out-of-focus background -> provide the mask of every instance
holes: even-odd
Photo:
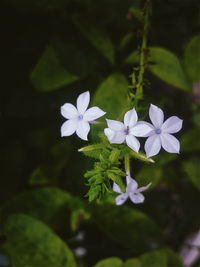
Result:
[[[152,188],[146,195],[146,202],[139,206],[128,202],[122,207],[115,207],[106,203],[101,205],[89,204],[85,195],[88,188],[83,174],[93,166],[93,160],[79,153],[78,149],[87,143],[74,136],[61,139],[60,128],[65,119],[60,116],[60,106],[67,102],[75,104],[77,96],[82,92],[89,90],[92,96],[91,103],[97,103],[108,112],[107,117],[115,119],[125,101],[130,75],[137,64],[143,29],[142,12],[144,1],[134,0],[34,0],[2,0],[0,10],[1,30],[1,57],[0,126],[1,159],[0,172],[0,215],[1,233],[0,266],[8,266],[9,262],[16,267],[56,267],[93,266],[106,257],[119,257],[99,266],[115,267],[130,258],[136,258],[122,266],[149,266],[170,267],[182,266],[177,256],[187,238],[199,230],[200,222],[199,206],[200,202],[200,139],[200,5],[198,0],[153,0],[151,23],[148,39],[149,49],[149,63],[144,82],[144,98],[141,102],[138,111],[144,119],[148,119],[147,112],[150,102],[162,107],[167,117],[175,115],[183,119],[183,130],[177,135],[181,143],[181,155],[168,154],[164,152],[155,157],[156,164],[148,165],[133,161],[135,178],[142,185],[152,180]],[[194,266],[199,266],[198,260]]]

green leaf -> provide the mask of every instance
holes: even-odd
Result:
[[[100,85],[97,89],[93,99],[93,105],[97,105],[98,106],[107,112],[106,115],[107,118],[117,119],[117,118],[125,113],[121,114],[127,106],[128,81],[126,80],[125,76],[119,73],[115,73],[106,78]]]
[[[57,54],[54,48],[50,44],[46,49],[33,70],[30,76],[31,81],[35,89],[42,92],[47,92],[52,91],[61,87],[65,85],[67,85],[79,79],[79,77],[78,76],[68,72],[63,66],[60,59]]]
[[[165,82],[180,89],[187,91],[190,91],[191,89],[189,82],[185,73],[182,65],[178,57],[172,52],[164,48],[158,47],[153,47],[149,48],[149,55],[148,59],[149,65],[148,67],[151,72],[159,78]],[[125,63],[129,64],[138,63],[139,61],[139,53],[138,51],[134,51],[133,53],[129,55],[125,61]]]
[[[186,47],[184,57],[184,59],[186,70],[192,82],[196,82],[200,81],[200,35],[196,35],[198,36],[193,37]]]
[[[121,177],[120,176],[115,174],[111,171],[107,171],[108,178],[110,179],[117,184],[120,188],[122,192],[125,192],[126,190],[124,183]]]
[[[137,259],[128,259],[123,265],[123,267],[142,267],[142,266],[139,260]]]
[[[194,158],[188,161],[183,162],[183,169],[187,175],[188,177],[194,185],[194,186],[200,190],[200,160],[198,158]]]
[[[133,204],[131,207],[125,206],[121,206],[119,207],[115,205],[104,204],[104,205],[95,206],[91,208],[92,216],[93,219],[102,231],[103,231],[112,239],[119,243],[125,247],[130,249],[134,251],[134,253],[141,253],[149,249],[153,243],[158,247],[160,243],[160,232],[157,225],[154,222],[154,221],[142,212],[134,209]]]
[[[141,262],[141,267],[173,267],[171,266],[178,267],[183,267],[183,266],[180,259],[178,257],[172,250],[168,249],[162,249],[164,250],[159,250],[151,252],[146,253],[139,258]]]
[[[115,58],[115,49],[108,35],[101,29],[95,27],[92,22],[89,22],[85,19],[87,18],[82,18],[79,16],[75,16],[74,19],[74,23],[83,35],[91,44],[92,45],[112,64],[114,64]]]
[[[155,64],[149,66],[150,71],[159,78],[167,83],[168,83],[180,89],[186,90],[187,91],[191,90],[189,83],[185,74],[181,63],[177,56],[175,54],[168,50],[160,47],[154,47],[150,48],[150,58],[149,60]]]
[[[82,148],[77,151],[84,153],[83,154],[85,155],[92,158],[99,159],[101,153],[103,148],[105,147],[104,144],[100,143],[100,144],[89,145]]]
[[[151,187],[149,189],[151,190],[158,185],[161,180],[162,180],[163,176],[162,168],[159,167],[159,166],[145,165],[140,170],[136,175],[136,179],[140,186],[144,186],[150,183],[152,183]]]
[[[38,220],[26,215],[22,214],[15,214],[10,216],[5,224],[4,233],[6,237],[5,249],[11,259],[12,265],[14,267],[39,267],[37,266],[46,267],[54,266],[59,267],[76,267],[76,265],[73,254],[66,244],[47,226]]]
[[[186,152],[199,151],[200,149],[200,142],[196,141],[199,139],[200,133],[200,128],[195,128],[188,131],[184,134],[183,135],[181,139],[181,147],[182,151]]]
[[[95,263],[94,267],[122,267],[123,265],[123,264],[122,260],[116,257],[112,257],[110,258],[104,259],[100,261],[96,264]]]
[[[66,226],[67,221],[69,221],[70,214],[70,210],[72,211],[77,210],[84,207],[83,202],[79,199],[60,189],[52,187],[43,188],[37,189],[20,194],[15,197],[1,207],[0,212],[1,221],[5,221],[5,220],[10,214],[17,213],[24,213],[32,216],[36,218],[41,220],[57,231],[57,230],[64,229]]]
[[[95,94],[93,98],[92,105],[97,106],[106,111],[106,118],[115,119],[122,119],[125,112],[129,108],[127,107],[128,103],[127,99],[128,87],[128,82],[124,76],[125,75],[123,75],[119,73],[115,73],[106,78],[99,86],[97,89]],[[101,123],[96,125],[92,133],[93,139],[96,140],[96,136],[98,132],[102,132],[103,130],[106,126],[105,121],[105,117],[99,120],[100,122]]]

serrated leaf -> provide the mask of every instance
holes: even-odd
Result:
[[[93,219],[97,224],[101,230],[107,234],[111,239],[127,248],[134,251],[134,253],[141,253],[147,250],[149,250],[153,243],[155,247],[159,246],[160,242],[160,231],[158,227],[152,219],[142,212],[135,209],[133,205],[131,207],[123,206],[118,207],[114,205],[105,204],[103,205],[96,205],[91,209]]]
[[[115,174],[111,171],[107,171],[107,175],[109,179],[110,179],[117,184],[120,188],[122,192],[125,192],[126,190],[124,183],[121,177],[120,176]]]
[[[148,53],[148,61],[149,63],[148,68],[152,73],[165,82],[170,84],[173,86],[186,91],[191,91],[191,86],[189,82],[186,74],[184,71],[182,64],[177,56],[172,52],[164,48],[158,47],[150,47]],[[138,51],[134,51],[133,53],[129,55],[125,61],[126,64],[131,64],[140,62],[139,61],[139,56],[140,56]]]
[[[76,26],[89,42],[112,64],[114,64],[115,58],[115,50],[113,45],[108,35],[103,30],[98,28],[93,25],[93,23],[87,21],[86,18],[82,18],[79,16],[75,16],[74,19],[74,23]]]
[[[187,45],[185,49],[184,59],[186,70],[192,82],[199,82],[200,80],[200,35],[196,35],[198,36],[193,37]]]
[[[94,267],[122,267],[123,265],[123,264],[122,260],[116,257],[112,257],[110,258],[104,259],[100,261],[96,264],[95,263]]]
[[[62,64],[60,59],[55,50],[53,46],[49,45],[46,49],[39,60],[37,64],[33,70],[30,76],[31,81],[35,89],[42,92],[47,92],[55,90],[65,85],[67,85],[79,79],[79,77],[67,71]]]
[[[4,233],[6,237],[6,242],[4,246],[6,251],[10,256],[13,267],[36,267],[40,266],[45,267],[53,266],[60,267],[76,267],[76,265],[73,254],[66,244],[53,232],[50,228],[40,221],[30,216],[22,214],[14,214],[8,218],[4,228]]]
[[[184,161],[182,167],[183,165],[183,169],[187,175],[188,178],[190,179],[194,186],[200,190],[200,160],[198,158],[194,158],[188,161]]]

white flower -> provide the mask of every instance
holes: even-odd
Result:
[[[140,147],[140,143],[139,142],[135,136],[140,137],[142,137],[146,135],[152,129],[146,123],[140,122],[136,122],[138,121],[138,117],[135,109],[133,107],[133,109],[125,113],[124,119],[124,123],[114,120],[110,120],[108,119],[106,120],[109,128],[104,128],[104,132],[108,139],[110,143],[119,144],[126,142],[127,145],[132,149],[137,152],[138,152]]]
[[[162,146],[167,152],[172,153],[179,153],[180,149],[180,144],[178,140],[172,135],[170,134],[177,133],[182,127],[182,123],[183,121],[176,116],[173,116],[169,118],[164,122],[164,115],[162,110],[156,106],[151,104],[149,111],[149,116],[151,120],[152,124],[145,122],[150,128],[151,126],[151,131],[145,136],[148,137],[145,144],[145,149],[147,157],[150,157],[155,155],[158,154]]]
[[[90,99],[90,95],[89,91],[88,91],[79,95],[77,99],[77,107],[69,103],[65,103],[61,108],[61,113],[64,118],[69,119],[61,125],[61,136],[69,136],[76,132],[76,133],[80,138],[84,140],[88,140],[87,138],[88,132],[89,134],[90,127],[89,123],[91,123],[96,119],[106,114],[105,113],[104,111],[97,107],[92,107],[88,109],[87,110],[89,103]]]
[[[127,188],[126,186],[126,191],[124,194],[116,183],[113,184],[113,191],[119,193],[120,195],[116,197],[115,202],[116,200],[116,205],[122,205],[128,198],[129,197],[132,202],[136,204],[143,203],[145,198],[144,199],[144,195],[140,193],[146,190],[150,187],[151,183],[150,183],[146,186],[138,188],[138,183],[128,175],[126,177]]]

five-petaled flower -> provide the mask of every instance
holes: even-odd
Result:
[[[89,123],[91,123],[95,120],[104,115],[105,115],[106,112],[97,107],[92,107],[88,109],[87,110],[89,103],[90,99],[90,95],[89,91],[88,91],[79,95],[77,99],[77,107],[69,103],[65,103],[61,108],[61,113],[64,118],[69,119],[61,125],[61,136],[69,136],[76,132],[76,133],[81,139],[86,140],[90,129],[90,127]]]
[[[150,187],[151,183],[143,187],[138,188],[138,184],[135,180],[130,177],[130,174],[127,174],[126,179],[127,186],[126,187],[126,191],[124,194],[116,183],[113,184],[113,191],[120,194],[115,198],[116,205],[122,205],[128,198],[129,197],[132,202],[136,204],[143,203],[145,198],[144,199],[144,195],[140,193],[146,190]]]
[[[145,122],[151,129],[146,135],[145,137],[149,137],[148,138],[145,143],[145,150],[147,157],[150,157],[155,155],[158,154],[162,146],[167,152],[172,153],[179,153],[180,148],[180,144],[178,140],[172,135],[170,134],[177,133],[182,127],[182,123],[183,121],[176,116],[173,116],[169,118],[164,122],[164,115],[162,110],[156,106],[151,104],[149,111],[149,116],[151,120],[152,124]]]
[[[148,124],[142,122],[138,122],[138,117],[135,109],[134,108],[125,113],[124,119],[124,123],[120,122],[121,121],[112,120],[108,119],[106,120],[109,128],[104,128],[104,132],[108,139],[110,143],[117,144],[121,144],[125,142],[132,149],[137,152],[139,151],[140,145],[140,144],[136,137],[142,137],[146,135],[151,129]]]

